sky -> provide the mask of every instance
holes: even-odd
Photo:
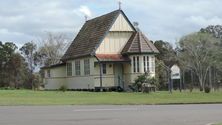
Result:
[[[65,34],[70,40],[73,40],[85,21],[85,15],[87,15],[89,19],[99,16],[118,9],[118,0],[0,0],[0,41],[7,42],[15,42],[18,46],[22,46],[25,42],[34,41],[39,42],[38,40],[45,37],[48,32]],[[151,40],[163,40],[175,44],[181,37],[190,33],[198,31],[202,28],[206,27],[209,25],[222,25],[222,0],[121,0],[122,3],[121,8],[128,17],[131,22],[138,22],[140,30]]]

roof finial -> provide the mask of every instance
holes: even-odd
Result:
[[[85,21],[89,20],[88,19],[88,16],[87,15],[83,16],[85,17]]]
[[[119,10],[121,10],[121,6],[122,2],[119,0],[118,3],[119,6]]]
[[[133,25],[137,31],[140,31],[139,26],[138,28],[139,24],[138,22],[133,22]]]

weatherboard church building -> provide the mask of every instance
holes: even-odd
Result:
[[[149,72],[151,76],[155,77],[155,54],[159,53],[159,52],[150,40],[139,30],[137,26],[133,25],[132,24],[122,10],[119,9],[114,11],[87,21],[85,23],[61,59],[62,63],[43,68],[45,72],[44,82],[45,86],[45,89],[53,90],[54,89],[58,89],[62,86],[66,86],[68,90],[69,89],[91,89],[118,88],[127,89],[128,86],[132,84],[137,76],[146,73],[144,72]]]

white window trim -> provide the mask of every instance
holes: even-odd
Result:
[[[75,74],[76,76],[80,76],[81,75],[81,61],[80,60],[77,60],[75,61]],[[79,67],[77,71],[77,62],[79,62]],[[77,72],[79,72],[77,73]],[[79,73],[79,74],[78,73]]]
[[[84,75],[90,75],[90,59],[84,59]],[[87,68],[87,69],[86,70],[86,68]]]

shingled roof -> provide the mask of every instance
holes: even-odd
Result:
[[[138,31],[134,33],[129,40],[125,46],[122,51],[122,54],[138,54],[147,53],[151,53],[156,54],[154,53],[159,53],[159,52],[155,46],[154,46],[152,42],[148,40],[144,34],[140,31]]]
[[[95,53],[96,49],[100,44],[106,35],[109,31],[112,26],[119,15],[121,13],[125,16],[127,20],[128,20],[122,10],[116,10],[112,12],[101,16],[87,21],[85,23],[73,41],[62,58],[63,61],[80,57],[92,55]],[[133,25],[132,27],[134,28]]]

